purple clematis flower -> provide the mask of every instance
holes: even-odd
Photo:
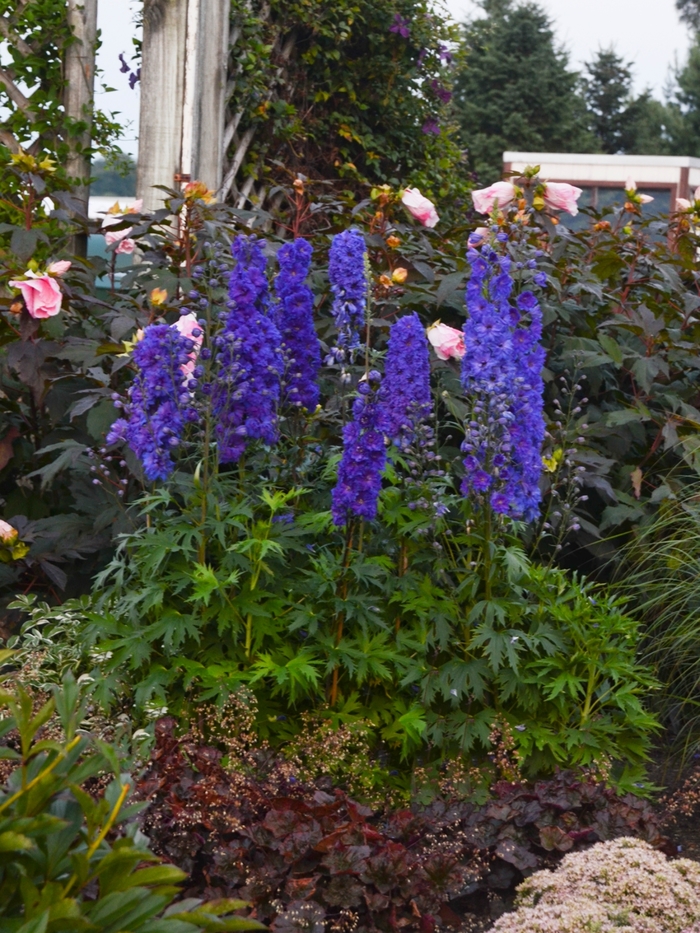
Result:
[[[403,17],[398,12],[394,16],[394,20],[389,31],[401,36],[407,40],[410,36],[410,32],[409,21]]]

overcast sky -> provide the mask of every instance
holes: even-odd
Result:
[[[678,22],[674,0],[538,0],[553,19],[559,42],[569,51],[573,65],[577,67],[589,59],[597,49],[612,46],[628,61],[633,63],[635,86],[638,92],[650,86],[657,96],[661,96],[669,74],[669,67],[677,60],[682,62],[687,52],[689,41],[688,31]],[[102,109],[120,111],[120,118],[127,127],[126,136],[121,147],[135,155],[137,149],[138,113],[139,100],[138,88],[133,92],[129,87],[127,74],[120,74],[118,56],[124,51],[128,62],[133,51],[132,38],[134,34],[133,15],[137,0],[99,0],[99,25],[102,31],[103,47],[100,51],[98,63],[104,71],[103,81],[117,90],[113,93],[97,96]],[[472,0],[446,0],[448,9],[455,19],[462,21],[477,9]]]

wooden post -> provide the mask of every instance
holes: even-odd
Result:
[[[146,9],[144,24],[137,190],[147,211],[163,207],[163,193],[153,189],[154,184],[172,187],[188,180],[201,180],[211,189],[218,190],[221,180],[223,157],[223,132],[230,7],[230,0],[169,0],[165,3],[149,5],[158,9],[158,16],[149,17]]]
[[[187,0],[167,0],[167,2],[144,4],[144,14],[139,131],[139,149],[137,173],[137,196],[143,199],[145,210],[153,211],[163,206],[163,192],[153,189],[154,185],[175,186],[175,177],[180,171],[185,44],[187,24]]]
[[[230,0],[189,0],[194,34],[191,45],[196,57],[196,67],[192,70],[195,80],[189,94],[185,98],[185,118],[186,124],[183,128],[183,152],[182,171],[203,182],[216,193],[222,181],[225,98],[229,44]],[[191,136],[188,136],[187,120],[189,107],[192,107]],[[189,165],[186,159],[187,152],[191,153]],[[188,53],[190,48],[190,35],[188,29]]]
[[[91,163],[87,152],[91,145],[92,115],[94,104],[94,84],[97,29],[97,0],[68,0],[68,23],[76,39],[67,48],[65,66],[66,85],[64,95],[65,114],[73,120],[84,122],[84,129],[78,135],[69,137],[70,150],[65,168],[69,177],[78,181],[73,193],[76,199],[80,201],[83,216],[87,217],[88,209],[89,185],[85,183],[89,179]],[[87,252],[87,234],[81,234],[74,238],[73,250],[76,254],[85,256]]]

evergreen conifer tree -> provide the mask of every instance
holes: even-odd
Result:
[[[681,19],[685,22],[692,28],[696,30],[700,30],[700,0],[676,0],[676,5]]]
[[[631,64],[626,62],[611,48],[599,50],[594,59],[585,66],[582,89],[588,112],[590,129],[596,140],[597,148],[604,153],[662,154],[669,152],[669,141],[667,137],[668,114],[665,106],[654,99],[648,90],[636,97],[632,94],[632,77]]]
[[[455,84],[455,113],[461,129],[462,141],[469,151],[470,168],[476,172],[480,183],[487,184],[499,178],[502,171],[502,152],[508,149],[543,151],[586,152],[596,149],[594,138],[588,129],[584,102],[578,90],[579,75],[570,69],[567,52],[557,46],[551,22],[543,9],[534,2],[519,3],[514,0],[481,0],[482,14],[465,24],[463,38],[466,63]]]

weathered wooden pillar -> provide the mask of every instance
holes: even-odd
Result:
[[[187,23],[187,0],[150,0],[144,7],[139,134],[139,150],[137,172],[137,195],[144,200],[144,210],[155,210],[163,206],[163,192],[153,189],[154,185],[175,186],[175,175],[180,172],[185,46]]]
[[[154,184],[172,187],[189,180],[201,180],[211,189],[217,190],[221,181],[223,154],[223,130],[230,6],[230,0],[169,0],[160,3],[152,1],[145,7],[137,184],[138,196],[144,198],[144,208],[152,210],[162,206],[163,193],[153,189]],[[157,15],[149,15],[149,11],[157,10]]]
[[[97,26],[97,0],[68,0],[68,22],[75,39],[67,48],[65,66],[66,84],[64,94],[64,103],[66,115],[73,120],[84,123],[84,129],[78,134],[69,138],[70,149],[66,164],[66,170],[69,177],[79,182],[74,189],[73,196],[81,202],[82,213],[86,218],[88,211],[89,185],[85,183],[90,177],[90,159],[87,153],[91,145],[92,115],[94,104],[94,86]],[[87,236],[81,235],[74,238],[73,250],[80,255],[87,255]]]

